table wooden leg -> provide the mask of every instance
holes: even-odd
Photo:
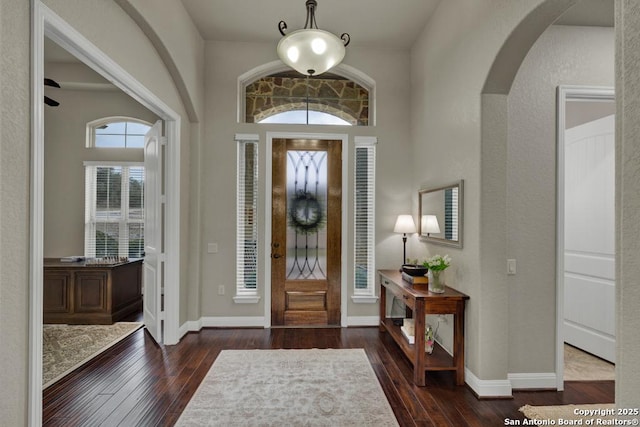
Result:
[[[415,334],[415,350],[416,354],[414,366],[414,383],[419,386],[425,386],[426,382],[425,377],[425,366],[426,362],[425,349],[425,304],[424,300],[415,300],[415,308],[413,312],[414,316]]]
[[[381,280],[380,287],[380,296],[379,303],[380,303],[379,307],[380,319],[379,329],[382,333],[386,330],[383,324],[385,322],[386,316],[386,289],[382,284],[382,280],[384,279],[379,279]]]
[[[465,385],[465,375],[464,368],[465,370],[464,357],[464,301],[460,301],[457,305],[456,313],[454,317],[454,364],[456,368],[456,385]]]

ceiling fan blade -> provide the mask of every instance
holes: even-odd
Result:
[[[50,106],[55,107],[59,105],[59,102],[56,101],[46,96],[44,96],[44,100],[45,104]]]
[[[44,78],[44,85],[59,88],[61,87],[57,82],[52,79],[46,78]]]

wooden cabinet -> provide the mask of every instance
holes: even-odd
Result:
[[[107,265],[88,265],[83,262],[66,263],[55,259],[44,259],[44,291],[43,295],[44,323],[93,324],[110,324],[142,309],[142,260],[132,260],[127,262]]]
[[[469,299],[468,296],[449,287],[441,294],[432,293],[425,289],[415,287],[402,279],[401,273],[396,270],[379,270],[380,284],[380,331],[389,333],[414,366],[414,383],[419,386],[426,385],[425,375],[426,371],[445,370],[455,371],[457,385],[464,385],[464,323],[465,301]],[[425,314],[453,314],[454,320],[454,341],[453,358],[436,343],[432,354],[426,354],[425,349]],[[386,318],[386,294],[387,290],[404,302],[415,323],[415,344],[410,344],[401,331],[399,326],[394,325],[393,320]]]

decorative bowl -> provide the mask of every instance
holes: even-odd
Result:
[[[419,276],[423,276],[427,273],[428,269],[427,267],[420,265],[409,264],[406,264],[402,265],[402,271],[411,276],[417,277]]]

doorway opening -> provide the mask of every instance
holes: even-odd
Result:
[[[557,162],[558,166],[557,189],[557,356],[557,382],[560,390],[565,380],[614,380],[615,344],[615,141],[614,133],[615,98],[613,89],[576,86],[559,86],[558,91]]]
[[[179,339],[179,276],[180,207],[179,200],[180,174],[180,116],[167,105],[41,2],[37,0],[33,2],[32,51],[32,141],[30,239],[30,330],[29,373],[29,425],[41,425],[42,413],[42,343],[43,321],[43,274],[44,234],[44,168],[45,164],[44,139],[44,53],[45,37],[51,40],[103,77],[136,100],[165,123],[166,155],[165,196],[161,198],[165,206],[165,216],[161,231],[165,245],[162,270],[162,281],[166,298],[162,322],[164,327],[163,344],[176,344]]]

